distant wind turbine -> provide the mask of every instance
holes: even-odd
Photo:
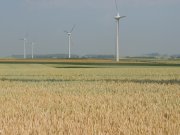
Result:
[[[26,59],[26,48],[27,38],[22,38],[24,39],[19,39],[24,41],[24,59]]]
[[[74,25],[71,30],[72,31],[67,32],[69,31],[65,31],[63,32],[67,33],[68,37],[68,40],[69,44],[68,42],[69,46],[68,45],[69,49],[68,48],[69,52],[69,55],[68,53],[70,59],[71,57],[71,36],[73,31],[75,27],[75,25]]]
[[[122,17],[123,18],[127,16],[120,16],[119,13],[117,2],[116,0],[115,1],[116,9],[117,13],[118,14],[114,17],[117,22],[117,26],[116,33],[117,31],[116,40],[116,60],[118,63],[119,59],[119,21]]]
[[[34,59],[34,44],[36,43],[32,42],[31,43],[31,47],[32,51],[31,49],[32,53],[32,59]]]

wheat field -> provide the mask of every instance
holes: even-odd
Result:
[[[141,66],[104,67],[106,68],[100,67],[56,68],[60,65],[46,64],[0,64],[0,135],[180,135],[180,67],[157,67]]]

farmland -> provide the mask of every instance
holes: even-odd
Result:
[[[34,60],[0,60],[0,135],[31,135],[29,134],[38,135],[54,134],[71,135],[180,135],[180,61],[176,60],[172,61],[159,61],[125,60],[121,61],[117,64],[109,60]]]

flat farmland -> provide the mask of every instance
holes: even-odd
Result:
[[[110,60],[24,60],[0,60],[0,135],[76,135],[180,135],[180,61],[164,61],[124,60],[117,63]]]

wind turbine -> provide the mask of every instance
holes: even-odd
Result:
[[[118,14],[114,17],[117,23],[116,34],[117,34],[116,37],[116,60],[118,63],[119,59],[119,20],[127,16],[120,16],[119,13],[117,2],[116,0],[115,1],[116,9],[117,13]]]
[[[32,59],[34,59],[34,42],[31,42],[31,47],[32,51],[31,49],[32,53]]]
[[[24,39],[19,39],[24,41],[24,59],[26,59],[26,46],[27,38],[22,38]]]
[[[74,25],[71,30],[72,31],[67,32],[69,31],[65,31],[63,32],[67,33],[68,37],[68,40],[69,44],[68,42],[69,46],[68,45],[69,49],[68,48],[69,52],[68,56],[69,54],[68,58],[71,58],[71,36],[73,31],[75,27],[75,25]]]

